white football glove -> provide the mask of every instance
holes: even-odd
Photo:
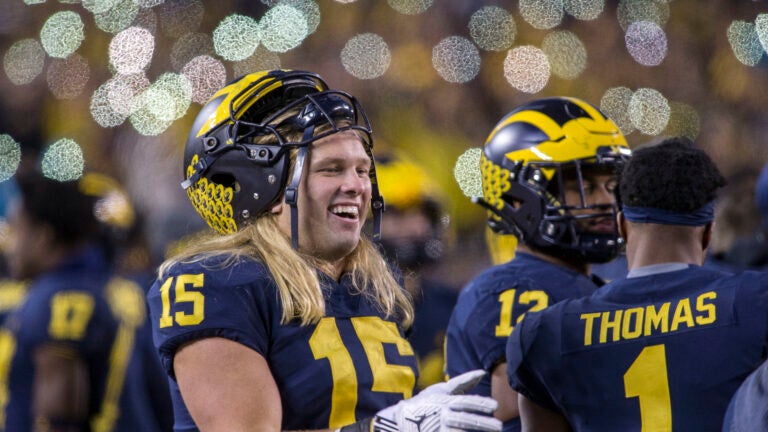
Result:
[[[470,431],[497,432],[502,430],[502,422],[492,417],[492,413],[497,409],[498,403],[493,398],[476,395],[463,395],[464,392],[474,387],[486,373],[481,370],[474,370],[458,376],[446,382],[431,385],[412,398],[403,401],[379,411],[373,419],[372,426],[373,432],[447,432]]]

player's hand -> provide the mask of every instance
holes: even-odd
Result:
[[[492,413],[497,409],[498,404],[493,398],[475,395],[463,395],[464,392],[474,387],[486,373],[481,370],[474,370],[455,377],[447,382],[435,384],[428,387],[412,398],[382,410],[374,417],[372,431],[377,432],[447,432],[470,431],[499,432],[502,428],[502,422],[492,417]]]

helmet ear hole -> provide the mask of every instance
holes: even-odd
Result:
[[[239,184],[236,179],[232,174],[228,173],[217,173],[210,176],[211,181],[217,184],[219,184],[225,187],[229,187],[233,188],[235,192],[239,192],[240,188]]]

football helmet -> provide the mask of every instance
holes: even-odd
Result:
[[[288,70],[272,70],[248,74],[235,80],[217,92],[204,106],[194,122],[186,143],[183,165],[185,179],[182,185],[196,210],[212,229],[223,234],[235,232],[250,221],[265,213],[284,196],[291,209],[291,234],[294,247],[298,247],[297,193],[306,154],[311,143],[326,136],[346,130],[357,130],[371,159],[372,209],[374,217],[373,238],[378,241],[383,200],[378,191],[372,151],[373,144],[371,127],[363,108],[354,97],[342,91],[331,90],[321,77],[311,72]],[[296,149],[295,160],[291,153],[291,149]],[[288,179],[292,165],[294,174]]]
[[[385,255],[388,259],[396,261],[401,268],[416,271],[423,265],[435,262],[442,256],[445,248],[443,236],[448,224],[448,215],[444,213],[443,195],[424,168],[403,155],[393,154],[377,158],[377,169],[381,193],[387,197],[387,208],[385,214],[403,214],[407,212],[420,212],[429,223],[429,231],[417,236],[402,229],[394,235],[383,236],[381,242]]]
[[[557,97],[533,101],[510,112],[495,126],[485,143],[481,159],[483,197],[472,200],[488,209],[488,225],[496,232],[515,235],[522,242],[533,248],[556,256],[595,263],[608,262],[620,253],[620,239],[615,228],[613,234],[593,233],[582,229],[579,221],[591,218],[615,218],[617,207],[612,204],[587,205],[582,181],[584,170],[594,169],[616,173],[631,152],[619,128],[596,107],[577,98]],[[581,203],[565,203],[564,180],[569,177],[578,180]],[[591,209],[589,213],[574,214],[575,210]]]

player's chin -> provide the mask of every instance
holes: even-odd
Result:
[[[354,233],[349,232],[339,233],[332,239],[331,239],[327,245],[329,252],[333,255],[340,257],[344,257],[352,253],[359,243],[360,241],[359,231]]]

